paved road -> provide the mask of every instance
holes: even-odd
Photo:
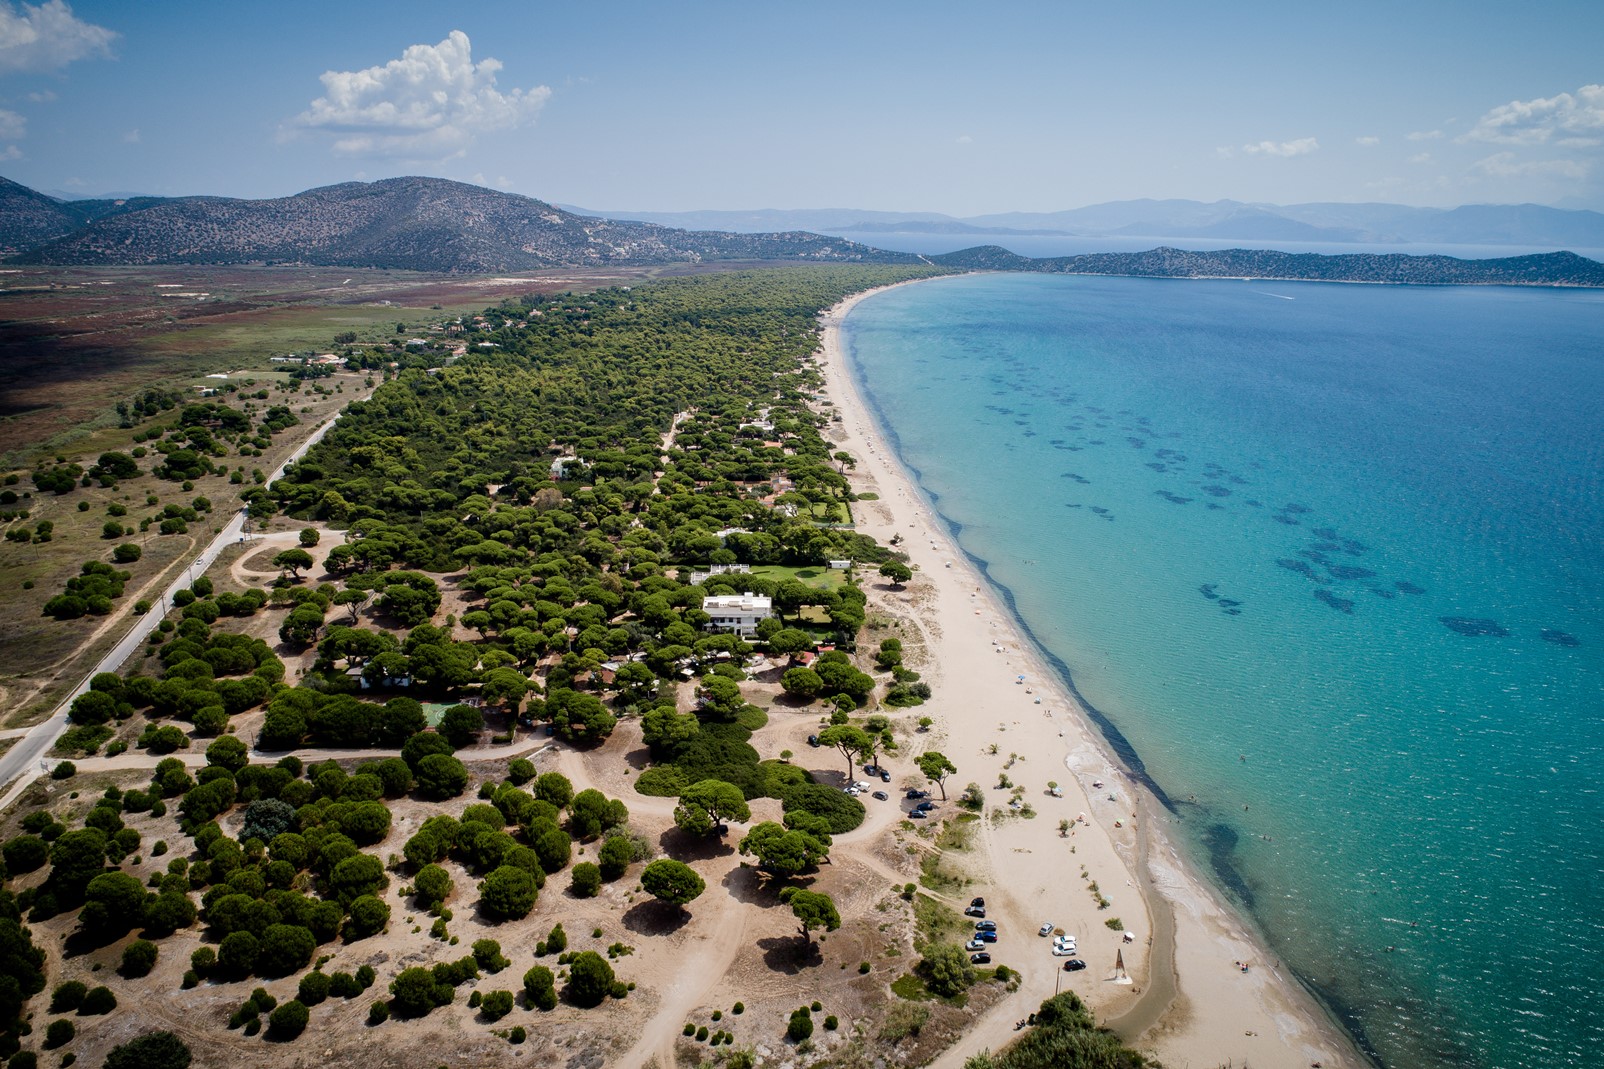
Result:
[[[94,674],[117,670],[148,638],[164,617],[164,612],[154,610],[141,617],[131,617],[132,627],[119,643],[90,670],[47,719],[34,727],[0,757],[0,786],[11,784],[11,788],[0,800],[0,811],[10,805],[34,778],[54,765],[54,761],[46,756],[68,726],[68,713],[73,700],[86,691]],[[243,539],[245,512],[242,508],[162,594],[162,608],[170,606],[175,592],[191,585],[216,559],[223,549]],[[287,466],[298,460],[330,430],[343,409],[316,429],[270,476],[268,484],[282,477]]]

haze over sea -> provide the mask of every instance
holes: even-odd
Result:
[[[851,312],[844,334],[853,371],[899,455],[1040,644],[1126,742],[1173,807],[1177,837],[1263,929],[1273,948],[1389,1067],[1545,1067],[1597,1065],[1604,1041],[1604,916],[1598,885],[1604,870],[1604,412],[1604,293],[1578,290],[1159,280],[996,274],[941,279],[877,294]]]

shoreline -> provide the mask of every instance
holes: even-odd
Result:
[[[829,436],[859,461],[849,475],[854,491],[880,495],[855,507],[856,528],[885,542],[900,534],[916,575],[902,592],[869,583],[875,601],[900,616],[914,618],[927,640],[925,674],[936,694],[921,710],[938,723],[933,742],[961,769],[954,778],[984,784],[989,776],[1013,774],[1044,818],[982,821],[989,909],[1020,935],[1002,959],[1021,970],[1021,989],[985,1016],[932,1065],[957,1069],[968,1056],[1007,1045],[1014,1025],[1056,989],[1074,990],[1126,1042],[1172,1065],[1369,1066],[1349,1034],[1273,956],[1250,926],[1189,866],[1156,822],[1171,819],[1162,788],[1148,779],[1133,751],[1129,769],[1118,746],[1119,731],[1066,684],[1067,668],[1040,645],[1014,609],[1009,591],[986,577],[985,563],[965,553],[895,449],[895,439],[862,396],[847,360],[840,324],[857,303],[892,286],[850,296],[821,316],[821,360],[826,392],[842,419]],[[1047,919],[1078,935],[1087,970],[1066,976],[1031,933]],[[1133,942],[1099,924],[1106,913],[1085,908],[1095,897],[1106,903],[1109,914],[1131,920]],[[1029,782],[1037,776],[1063,775],[1061,799]],[[1129,986],[1110,981],[1116,950],[1129,969]],[[1072,818],[1072,832],[1056,832],[1059,818]],[[1052,755],[1047,769],[1022,765]],[[996,791],[988,790],[988,810],[997,811]],[[1005,760],[1004,745],[1023,748]]]

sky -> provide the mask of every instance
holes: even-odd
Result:
[[[446,177],[597,210],[858,208],[967,214],[1064,209],[1141,197],[1262,202],[1527,203],[1604,210],[1604,3],[1406,0],[1309,3],[861,0],[551,3],[546,0],[231,2],[212,0],[0,0],[0,175],[40,190],[75,196],[125,193],[275,197],[333,183],[414,174]]]

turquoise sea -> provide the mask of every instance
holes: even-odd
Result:
[[[848,360],[885,433],[961,543],[1099,718],[1115,747],[1170,805],[1180,840],[1380,1063],[1401,1069],[1604,1065],[1604,293],[1548,289],[1391,287],[1280,282],[1146,280],[1009,274],[947,278],[891,290],[862,302],[845,321]]]

